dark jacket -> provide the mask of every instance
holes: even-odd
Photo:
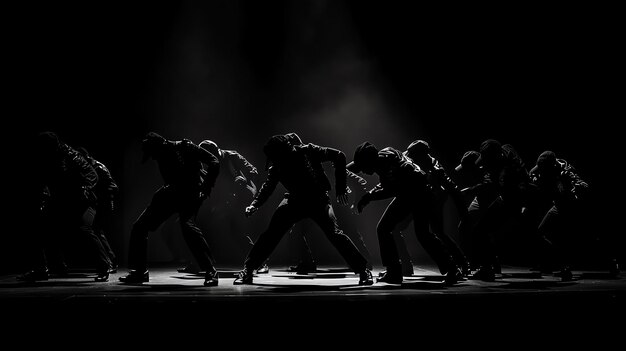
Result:
[[[95,201],[94,189],[98,181],[98,176],[97,172],[86,158],[77,151],[65,144],[61,144],[57,154],[53,159],[47,160],[45,166],[42,167],[40,175],[40,185],[42,193],[45,197],[49,197],[49,201],[60,202],[87,202],[92,205]]]
[[[342,195],[346,193],[346,158],[344,153],[336,149],[308,143],[294,146],[287,159],[272,163],[268,170],[267,177],[261,188],[252,202],[252,206],[259,207],[265,203],[272,193],[279,182],[286,188],[290,199],[309,201],[329,201],[328,192],[331,186],[322,166],[322,162],[332,162],[335,170],[335,186],[337,195]]]
[[[94,189],[98,204],[101,205],[106,206],[112,202],[113,202],[119,190],[118,186],[111,174],[109,170],[104,164],[97,160],[91,157],[87,157],[87,158],[96,171],[98,176],[98,181]]]
[[[240,176],[247,180],[246,182],[254,181],[258,175],[257,168],[251,164],[248,160],[235,150],[225,150],[221,149],[220,152],[220,158],[219,156],[220,166],[224,172],[226,169],[232,177],[233,181]]]
[[[586,195],[589,189],[589,185],[583,180],[580,177],[573,166],[563,159],[557,159],[559,169],[556,177],[548,178],[544,176],[539,172],[539,168],[535,166],[531,169],[530,174],[531,183],[535,185],[540,198],[546,201],[550,201],[559,206],[570,204],[574,201]]]
[[[438,194],[445,193],[455,193],[459,191],[459,187],[457,185],[449,176],[446,171],[436,158],[435,158],[427,154],[429,163],[425,165],[416,164],[420,169],[426,173],[428,181],[434,193]],[[402,154],[410,160],[411,160],[406,151]]]
[[[514,148],[509,144],[504,144],[502,147],[503,158],[496,164],[483,166],[483,179],[481,183],[473,187],[473,191],[479,196],[489,199],[494,199],[499,196],[504,200],[511,200],[517,202],[521,202],[525,201],[525,193],[529,187],[530,179],[525,164]]]
[[[399,197],[420,195],[429,190],[426,174],[407,158],[399,151],[391,147],[387,147],[378,151],[378,157],[376,171],[379,177],[379,184],[369,191],[371,200],[379,200],[394,197]]]
[[[216,157],[206,150],[198,146],[189,140],[184,139],[180,141],[168,141],[163,147],[160,153],[154,157],[158,164],[160,172],[164,181],[164,185],[185,193],[194,193],[203,192],[208,197],[208,192],[212,188],[219,173],[220,163]]]

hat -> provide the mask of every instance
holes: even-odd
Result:
[[[286,149],[289,145],[289,139],[284,135],[275,135],[271,137],[270,138],[266,144],[263,149],[266,154],[271,154],[277,151],[281,151]]]
[[[293,132],[285,134],[285,136],[289,142],[293,145],[299,145],[303,144],[303,142],[299,135],[297,133]]]
[[[535,172],[540,168],[545,169],[556,168],[558,165],[556,154],[551,151],[547,150],[543,152],[542,152],[537,159],[536,164],[531,170],[531,172]]]
[[[476,159],[475,163],[478,165],[482,164],[486,160],[493,160],[498,157],[498,156],[502,151],[502,146],[500,142],[494,139],[487,139],[481,143],[479,151],[481,155]]]
[[[354,154],[353,161],[346,165],[346,168],[352,172],[355,173],[361,172],[363,170],[363,166],[369,162],[377,157],[378,151],[376,147],[371,143],[367,141],[357,146]]]
[[[543,152],[539,155],[539,156],[536,163],[541,166],[542,165],[555,165],[557,164],[557,160],[556,155],[554,152],[548,150]]]
[[[36,142],[37,147],[41,150],[55,150],[60,146],[60,142],[58,137],[56,133],[50,131],[46,131],[38,134]]]
[[[429,144],[426,141],[422,140],[414,140],[407,148],[407,153],[409,157],[414,158],[419,158],[420,156],[424,156],[429,154],[430,150]]]
[[[77,146],[73,148],[83,156],[87,158],[90,157],[88,150],[85,147],[81,146]]]
[[[157,148],[165,143],[166,139],[157,133],[153,132],[149,132],[142,141],[142,148],[143,154],[142,159],[142,163],[146,161],[149,157],[153,156]]]
[[[284,135],[280,134],[281,135],[275,135],[271,137],[263,148],[263,150],[266,156],[266,170],[269,169],[270,164],[278,159],[280,159],[287,155],[292,146],[289,141],[288,137]]]
[[[460,164],[455,167],[455,172],[460,172],[469,167],[475,166],[476,164],[476,160],[479,158],[480,154],[479,152],[474,150],[470,150],[465,152],[461,159]]]
[[[220,158],[221,154],[221,153],[219,148],[216,143],[210,140],[202,140],[204,141],[200,142],[199,146],[206,150],[216,157]]]

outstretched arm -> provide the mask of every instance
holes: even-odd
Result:
[[[115,195],[118,193],[119,189],[108,168],[102,163],[98,161],[95,161],[95,167],[97,168],[99,180],[98,179],[99,184],[105,184],[106,188],[106,194],[108,198],[102,199],[97,200],[102,203],[107,202],[109,210],[113,211],[115,207]]]
[[[385,189],[381,184],[377,184],[375,187],[365,193],[360,199],[357,203],[357,210],[360,214],[366,206],[372,201],[380,200],[392,197],[393,195],[391,191]]]
[[[246,158],[236,151],[232,150],[222,150],[225,157],[233,167],[232,168],[235,183],[244,187],[252,193],[252,197],[256,195],[257,189],[255,183],[258,176],[257,168],[250,163]]]
[[[219,173],[220,168],[220,164],[218,159],[212,154],[208,151],[198,146],[197,145],[194,149],[200,161],[205,165],[204,172],[205,172],[204,179],[205,184],[203,184],[203,188],[209,191],[212,189]]]
[[[563,175],[569,184],[568,185],[571,196],[576,199],[579,199],[586,196],[589,191],[589,187],[588,183],[583,180],[574,170],[565,170]]]
[[[349,181],[351,186],[359,186],[364,188],[367,183],[367,180],[351,171],[347,169],[346,170],[347,181]]]
[[[248,179],[252,180],[258,176],[258,171],[256,167],[251,163],[242,155],[238,152],[234,150],[222,150],[225,156],[232,164],[234,168],[236,175],[241,174]]]
[[[312,144],[308,144],[310,145],[323,163],[324,162],[331,161],[335,170],[335,190],[338,198],[343,198],[347,191],[347,182],[346,157],[344,153],[337,149],[329,147],[323,147]],[[347,196],[346,198],[346,204],[347,202]]]
[[[278,170],[275,166],[271,166],[268,171],[267,177],[260,190],[257,192],[255,197],[249,206],[245,210],[247,216],[252,215],[258,208],[264,204],[271,195],[275,189],[278,183]]]
[[[98,181],[98,175],[95,169],[83,156],[76,151],[68,147],[70,155],[67,165],[70,177],[67,184],[71,186],[72,191],[76,191],[80,193],[79,195],[85,200],[93,200],[95,197],[93,190]]]
[[[381,200],[389,198],[393,196],[393,195],[392,191],[388,190],[389,189],[383,187],[380,183],[373,188],[369,191],[367,193],[370,200],[373,201]]]
[[[81,188],[90,190],[93,189],[98,181],[98,175],[95,169],[85,158],[76,151],[68,147],[69,148],[70,158],[66,165],[69,171],[69,173],[73,179],[70,179],[71,182],[80,186]]]

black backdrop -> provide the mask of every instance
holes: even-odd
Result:
[[[424,7],[401,2],[357,1],[217,1],[213,2],[48,4],[9,7],[6,37],[8,98],[6,167],[10,194],[16,192],[15,205],[8,211],[7,228],[2,238],[2,269],[11,271],[23,265],[23,237],[28,236],[30,212],[25,207],[33,197],[29,187],[37,168],[29,160],[29,140],[39,131],[54,130],[69,144],[85,146],[111,169],[122,189],[120,213],[112,241],[123,257],[131,221],[137,216],[160,181],[155,165],[139,165],[139,139],[152,129],[169,138],[213,139],[226,148],[238,149],[259,166],[264,163],[261,147],[271,134],[297,130],[306,140],[343,149],[350,160],[355,146],[365,140],[401,148],[416,138],[427,139],[446,167],[453,167],[465,150],[477,148],[481,140],[492,137],[514,145],[529,165],[546,148],[573,163],[594,188],[593,203],[581,231],[604,234],[616,239],[621,253],[624,241],[616,227],[620,205],[609,205],[620,198],[619,148],[620,90],[623,74],[620,40],[612,9],[581,7]],[[272,205],[260,216],[270,216]],[[373,215],[382,210],[382,205],[371,210]],[[368,219],[374,227],[376,214]],[[371,250],[377,252],[373,237]]]

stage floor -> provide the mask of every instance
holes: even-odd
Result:
[[[572,328],[583,325],[612,326],[615,319],[623,326],[626,302],[626,272],[614,279],[603,271],[574,271],[574,281],[563,282],[553,275],[541,275],[524,267],[504,266],[496,281],[465,280],[453,286],[446,286],[434,267],[415,266],[414,276],[406,277],[401,285],[379,283],[369,286],[358,286],[358,276],[344,268],[320,267],[315,274],[301,275],[288,271],[286,267],[270,267],[269,273],[255,275],[253,285],[232,285],[237,269],[220,269],[219,286],[203,287],[203,274],[177,273],[176,267],[159,266],[150,268],[150,282],[128,286],[117,279],[126,273],[125,268],[112,275],[107,283],[93,282],[94,274],[87,272],[72,272],[69,277],[61,278],[52,277],[47,281],[32,283],[17,282],[15,275],[2,276],[0,282],[0,299],[3,309],[9,317],[29,323],[32,317],[52,314],[72,316],[77,320],[84,320],[84,314],[116,317],[116,323],[133,325],[138,320],[148,324],[155,320],[163,321],[166,315],[173,314],[176,321],[170,328],[180,328],[181,321],[206,317],[208,323],[231,326],[247,321],[259,325],[277,319],[283,328],[297,329],[322,317],[326,325],[363,323],[379,325],[399,324],[394,329],[421,327],[426,323],[446,323],[458,328],[477,328],[486,317],[488,327],[493,329],[504,323],[517,322],[532,328],[550,328],[565,324]],[[183,322],[182,328],[189,328],[189,323]],[[373,270],[374,278],[381,270]]]
[[[610,277],[607,271],[574,271],[574,280],[565,282],[551,274],[540,274],[527,268],[504,266],[494,283],[477,280],[464,280],[453,286],[446,286],[435,267],[415,266],[413,276],[405,277],[401,285],[379,283],[369,286],[358,286],[358,275],[340,267],[318,267],[317,272],[303,275],[288,271],[287,267],[270,267],[269,273],[255,275],[253,285],[232,285],[238,269],[219,269],[219,285],[215,287],[203,287],[203,274],[177,273],[176,268],[162,265],[150,268],[150,282],[130,285],[119,282],[118,278],[127,272],[123,268],[111,275],[108,282],[93,282],[94,274],[87,271],[71,271],[68,277],[56,278],[51,275],[49,280],[32,283],[18,282],[14,274],[0,277],[0,297],[3,303],[52,304],[104,304],[108,306],[119,304],[148,304],[157,302],[161,304],[210,303],[231,304],[244,301],[299,302],[328,301],[379,301],[392,302],[398,300],[406,302],[416,300],[469,299],[500,300],[514,297],[519,300],[551,300],[555,297],[575,296],[584,300],[620,300],[626,292],[626,273],[622,273],[616,278]],[[380,271],[375,269],[373,273],[375,278]]]

